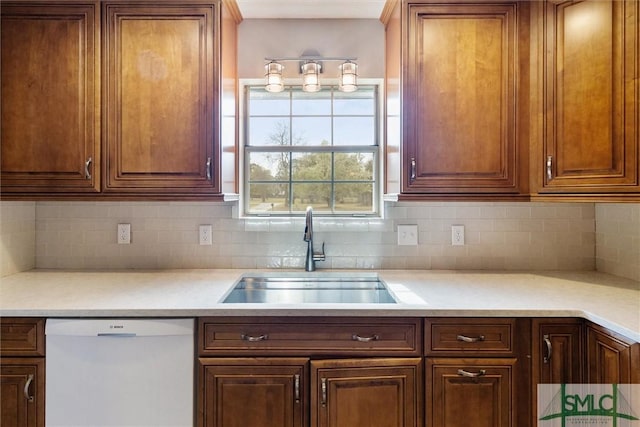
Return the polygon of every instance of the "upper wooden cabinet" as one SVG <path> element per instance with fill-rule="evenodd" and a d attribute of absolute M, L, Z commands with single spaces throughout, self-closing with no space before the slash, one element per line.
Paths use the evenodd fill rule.
<path fill-rule="evenodd" d="M 389 80 L 388 99 L 401 99 L 401 149 L 402 155 L 401 194 L 515 195 L 528 193 L 528 156 L 529 2 L 508 1 L 464 3 L 450 3 L 404 0 L 395 5 L 402 13 L 392 12 L 387 27 L 387 78 L 393 81 L 396 74 L 401 80 L 400 86 Z M 388 120 L 387 131 L 393 131 Z M 400 97 L 393 91 L 401 91 Z"/>
<path fill-rule="evenodd" d="M 540 48 L 537 56 L 541 59 L 537 66 L 543 76 L 539 93 L 543 94 L 536 108 L 542 111 L 539 137 L 534 139 L 543 147 L 535 148 L 533 174 L 534 186 L 540 194 L 554 193 L 583 195 L 608 193 L 621 199 L 632 197 L 640 200 L 640 194 L 631 195 L 623 193 L 640 193 L 639 158 L 640 90 L 639 84 L 640 54 L 640 29 L 638 23 L 639 1 L 564 1 L 551 0 L 535 4 L 540 20 L 537 24 Z"/>
<path fill-rule="evenodd" d="M 188 2 L 168 0 L 153 2 L 135 1 L 110 2 L 17 2 L 2 4 L 2 197 L 62 198 L 84 196 L 89 192 L 100 198 L 129 198 L 196 199 L 221 195 L 221 147 L 235 147 L 237 104 L 237 26 L 241 17 L 234 0 L 195 0 Z M 222 124 L 222 115 L 232 118 L 231 123 Z"/>
<path fill-rule="evenodd" d="M 217 16 L 220 12 L 215 5 L 143 4 L 124 4 L 118 3 L 104 3 L 105 41 L 105 125 L 104 134 L 105 160 L 105 191 L 172 193 L 178 191 L 201 193 L 215 193 L 219 191 L 218 167 L 214 163 L 219 156 L 219 139 L 214 135 L 219 126 L 219 107 L 215 100 L 219 71 L 215 65 L 219 47 L 213 42 L 218 31 Z"/>
<path fill-rule="evenodd" d="M 99 4 L 89 1 L 81 4 L 3 3 L 1 9 L 1 185 L 2 193 L 74 192 L 83 193 L 100 191 L 100 128 L 99 119 L 100 93 Z"/>

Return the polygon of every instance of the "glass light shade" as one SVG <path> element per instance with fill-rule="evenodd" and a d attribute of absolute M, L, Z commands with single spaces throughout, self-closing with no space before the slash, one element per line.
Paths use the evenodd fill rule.
<path fill-rule="evenodd" d="M 339 90 L 345 92 L 352 92 L 357 90 L 357 64 L 348 61 L 339 66 L 340 75 L 339 78 Z"/>
<path fill-rule="evenodd" d="M 320 91 L 321 87 L 319 79 L 319 74 L 321 69 L 321 65 L 315 62 L 306 62 L 301 66 L 303 77 L 303 91 L 308 92 L 316 92 Z"/>
<path fill-rule="evenodd" d="M 266 84 L 265 89 L 269 92 L 279 92 L 283 91 L 284 87 L 283 83 L 282 74 L 284 67 L 283 65 L 276 62 L 271 62 L 265 65 L 265 72 Z"/>

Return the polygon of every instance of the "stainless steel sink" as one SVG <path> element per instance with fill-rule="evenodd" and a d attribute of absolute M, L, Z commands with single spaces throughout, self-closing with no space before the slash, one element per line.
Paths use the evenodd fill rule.
<path fill-rule="evenodd" d="M 322 275 L 280 275 L 276 276 L 262 275 L 250 275 L 242 277 L 234 286 L 229 294 L 223 299 L 221 303 L 260 303 L 283 304 L 318 303 L 362 303 L 366 304 L 387 303 L 396 303 L 395 299 L 388 289 L 385 283 L 375 275 L 336 275 L 326 273 Z"/>

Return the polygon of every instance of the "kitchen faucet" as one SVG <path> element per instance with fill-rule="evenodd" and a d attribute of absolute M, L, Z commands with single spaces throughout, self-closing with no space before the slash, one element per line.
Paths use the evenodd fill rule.
<path fill-rule="evenodd" d="M 325 261 L 324 245 L 324 241 L 322 245 L 322 249 L 320 253 L 314 253 L 313 240 L 313 210 L 311 206 L 308 206 L 306 210 L 305 227 L 304 235 L 303 239 L 307 244 L 307 249 L 305 263 L 305 271 L 312 272 L 310 271 L 315 271 L 315 261 Z"/>

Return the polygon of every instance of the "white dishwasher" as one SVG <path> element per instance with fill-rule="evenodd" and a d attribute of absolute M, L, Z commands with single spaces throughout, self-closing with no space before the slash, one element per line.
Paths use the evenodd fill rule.
<path fill-rule="evenodd" d="M 46 427 L 194 427 L 194 319 L 47 319 L 45 331 L 46 337 L 46 400 L 45 417 Z"/>

